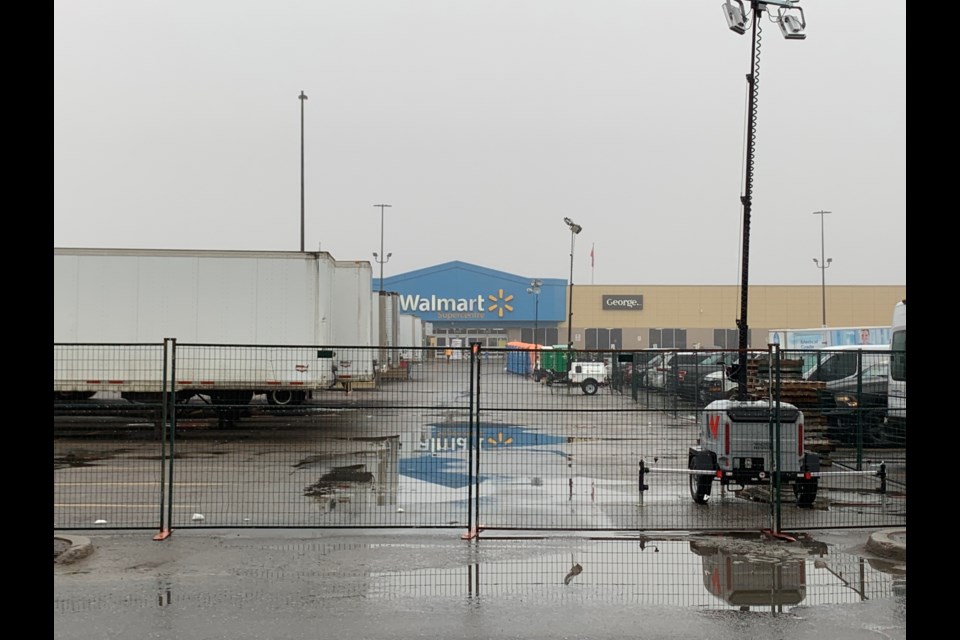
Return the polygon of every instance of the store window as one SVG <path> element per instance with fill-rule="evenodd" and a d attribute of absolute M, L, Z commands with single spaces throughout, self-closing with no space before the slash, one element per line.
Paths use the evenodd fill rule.
<path fill-rule="evenodd" d="M 732 349 L 739 348 L 739 331 L 736 329 L 714 329 L 714 346 L 719 348 Z M 748 328 L 747 337 L 747 345 L 751 345 L 751 332 Z"/>
<path fill-rule="evenodd" d="M 554 327 L 538 327 L 536 331 L 536 336 L 534 336 L 534 328 L 521 328 L 521 337 L 519 341 L 530 344 L 538 344 L 546 346 L 552 346 L 560 343 L 559 340 L 558 329 Z"/>
<path fill-rule="evenodd" d="M 649 329 L 648 344 L 651 348 L 672 349 L 687 349 L 687 329 Z"/>
<path fill-rule="evenodd" d="M 589 351 L 602 351 L 614 349 L 619 349 L 623 347 L 622 336 L 622 329 L 594 328 L 588 328 L 585 332 L 585 348 Z"/>

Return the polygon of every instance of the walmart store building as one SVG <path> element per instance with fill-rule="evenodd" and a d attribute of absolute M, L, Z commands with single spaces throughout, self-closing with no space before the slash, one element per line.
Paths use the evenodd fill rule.
<path fill-rule="evenodd" d="M 456 261 L 384 278 L 383 290 L 397 294 L 400 313 L 418 316 L 429 326 L 428 345 L 442 347 L 457 337 L 465 344 L 476 341 L 487 347 L 501 347 L 512 341 L 550 345 L 566 344 L 570 335 L 574 348 L 591 350 L 657 348 L 734 348 L 739 344 L 736 322 L 740 315 L 740 285 L 582 285 L 561 279 L 512 274 L 464 262 Z M 765 348 L 770 330 L 822 327 L 824 296 L 828 328 L 890 327 L 895 303 L 906 298 L 906 285 L 832 286 L 808 285 L 755 285 L 748 288 L 749 347 Z M 568 325 L 568 295 L 572 292 L 572 323 Z M 374 289 L 380 290 L 379 279 L 374 278 Z M 539 294 L 532 284 L 539 279 Z"/>

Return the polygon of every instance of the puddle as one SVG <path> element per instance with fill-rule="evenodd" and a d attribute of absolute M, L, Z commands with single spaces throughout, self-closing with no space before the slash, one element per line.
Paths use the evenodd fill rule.
<path fill-rule="evenodd" d="M 127 453 L 129 449 L 113 449 L 109 450 L 92 451 L 90 450 L 76 450 L 67 452 L 61 455 L 54 455 L 54 470 L 65 468 L 72 468 L 96 466 L 101 462 L 113 459 Z"/>
<path fill-rule="evenodd" d="M 375 575 L 367 596 L 377 598 L 519 598 L 526 602 L 561 600 L 593 601 L 629 605 L 663 605 L 710 610 L 759 611 L 781 614 L 802 607 L 842 604 L 905 596 L 905 578 L 881 570 L 868 560 L 851 554 L 830 553 L 826 545 L 816 544 L 758 542 L 747 539 L 699 537 L 686 540 L 631 540 L 591 541 L 558 553 L 536 554 L 537 545 L 551 545 L 543 541 L 529 543 L 530 557 L 498 561 L 494 559 L 456 568 L 423 569 Z M 485 556 L 499 542 L 481 542 Z"/>
<path fill-rule="evenodd" d="M 165 563 L 143 567 L 146 576 L 154 573 L 156 580 L 130 581 L 124 594 L 110 588 L 102 592 L 78 584 L 77 595 L 55 600 L 55 612 L 116 611 L 172 607 L 181 616 L 189 610 L 208 612 L 217 607 L 285 609 L 302 614 L 319 602 L 392 602 L 386 611 L 452 612 L 452 607 L 481 605 L 489 612 L 554 611 L 557 617 L 589 611 L 633 612 L 644 605 L 665 613 L 674 608 L 710 614 L 783 616 L 795 619 L 811 619 L 808 609 L 877 601 L 877 606 L 905 616 L 906 576 L 886 571 L 873 560 L 842 552 L 807 537 L 792 541 L 762 539 L 755 534 L 636 537 L 628 538 L 487 538 L 465 545 L 458 540 L 413 538 L 391 542 L 379 535 L 367 541 L 280 541 L 242 546 L 244 560 L 227 570 L 209 571 L 210 584 L 199 583 L 193 566 L 182 576 Z"/>

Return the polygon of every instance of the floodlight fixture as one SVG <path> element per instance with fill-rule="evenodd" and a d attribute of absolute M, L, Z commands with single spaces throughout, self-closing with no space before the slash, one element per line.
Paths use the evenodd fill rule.
<path fill-rule="evenodd" d="M 777 22 L 785 39 L 794 39 L 801 40 L 807 38 L 804 32 L 805 26 L 805 21 L 802 8 L 798 7 L 793 8 L 799 13 L 799 17 L 793 13 L 788 13 L 789 10 L 782 9 L 778 10 Z"/>
<path fill-rule="evenodd" d="M 746 13 L 743 5 L 742 0 L 725 0 L 722 7 L 729 29 L 739 34 L 745 34 L 747 26 L 747 22 Z"/>

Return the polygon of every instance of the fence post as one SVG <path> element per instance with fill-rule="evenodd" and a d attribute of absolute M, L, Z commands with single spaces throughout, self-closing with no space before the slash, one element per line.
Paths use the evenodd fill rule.
<path fill-rule="evenodd" d="M 468 520 L 468 531 L 461 535 L 461 539 L 468 540 L 479 536 L 479 481 L 480 459 L 480 439 L 479 416 L 480 342 L 472 342 L 470 346 L 469 412 L 468 427 L 470 445 L 468 455 Z M 476 465 L 474 465 L 474 452 L 476 456 Z"/>
<path fill-rule="evenodd" d="M 173 489 L 174 436 L 176 423 L 176 338 L 165 338 L 163 345 L 163 375 L 161 399 L 161 426 L 160 430 L 161 450 L 160 462 L 161 468 L 160 497 L 160 531 L 154 536 L 154 540 L 164 540 L 170 536 L 171 532 Z M 167 446 L 169 437 L 169 451 Z"/>
<path fill-rule="evenodd" d="M 774 399 L 773 427 L 774 439 L 773 443 L 774 457 L 774 486 L 773 495 L 774 525 L 773 530 L 777 533 L 781 533 L 782 519 L 782 504 L 781 495 L 782 489 L 781 438 L 781 353 L 778 344 L 768 344 L 768 362 L 774 369 L 774 384 L 771 385 Z"/>
<path fill-rule="evenodd" d="M 647 484 L 645 484 L 645 474 L 651 470 L 647 467 L 646 467 L 643 459 L 640 459 L 638 463 L 638 485 L 639 501 L 642 506 L 643 502 L 643 496 L 645 491 L 649 488 Z"/>

